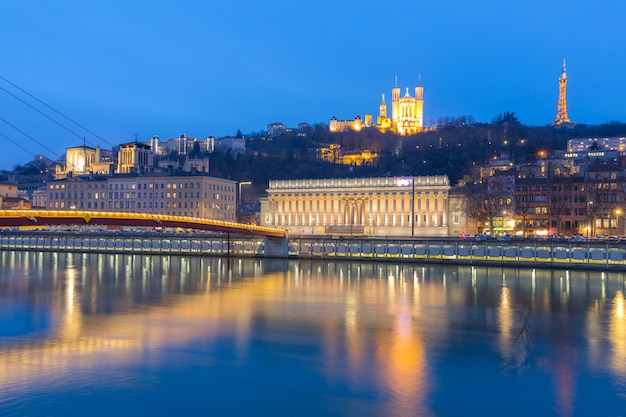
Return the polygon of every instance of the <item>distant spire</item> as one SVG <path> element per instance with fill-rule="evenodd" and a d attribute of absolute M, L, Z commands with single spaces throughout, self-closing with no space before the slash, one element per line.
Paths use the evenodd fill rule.
<path fill-rule="evenodd" d="M 421 87 L 421 74 L 418 74 L 418 87 Z"/>
<path fill-rule="evenodd" d="M 568 115 L 567 101 L 566 96 L 567 86 L 566 63 L 564 58 L 563 61 L 562 74 L 559 80 L 559 95 L 557 105 L 557 113 L 553 125 L 568 125 L 572 123 Z"/>
<path fill-rule="evenodd" d="M 386 94 L 382 93 L 382 103 L 385 103 L 385 95 Z"/>
<path fill-rule="evenodd" d="M 398 85 L 397 74 L 395 77 L 395 86 L 397 89 Z"/>

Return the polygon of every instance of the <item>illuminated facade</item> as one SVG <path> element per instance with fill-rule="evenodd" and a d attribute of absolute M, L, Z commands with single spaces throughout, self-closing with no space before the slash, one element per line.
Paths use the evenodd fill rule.
<path fill-rule="evenodd" d="M 591 150 L 604 151 L 611 151 L 626 152 L 626 137 L 607 137 L 603 138 L 576 138 L 568 140 L 567 145 L 567 152 L 578 152 Z"/>
<path fill-rule="evenodd" d="M 353 120 L 348 119 L 344 120 L 339 120 L 334 117 L 332 117 L 330 121 L 329 128 L 331 132 L 343 132 L 351 130 L 357 131 L 361 131 L 364 125 L 363 120 L 360 116 L 356 116 Z"/>
<path fill-rule="evenodd" d="M 99 148 L 94 148 L 86 146 L 80 146 L 76 147 L 71 147 L 66 149 L 65 162 L 65 166 L 56 165 L 55 178 L 59 179 L 67 177 L 69 175 L 81 175 L 91 172 L 92 166 L 99 162 L 100 155 L 99 154 Z"/>
<path fill-rule="evenodd" d="M 112 176 L 101 176 L 93 175 L 77 176 L 51 181 L 47 184 L 46 205 L 49 209 L 99 210 L 150 213 L 184 216 L 216 220 L 235 221 L 236 195 L 236 182 L 220 178 L 199 174 L 183 174 L 168 176 L 155 174 L 141 175 L 132 173 Z"/>
<path fill-rule="evenodd" d="M 563 64 L 561 77 L 559 79 L 559 96 L 557 106 L 557 113 L 553 125 L 556 126 L 565 125 L 565 126 L 573 124 L 569 118 L 568 113 L 566 93 L 567 91 L 567 78 L 565 60 L 563 60 Z"/>
<path fill-rule="evenodd" d="M 386 105 L 384 93 L 379 108 L 379 115 L 377 121 L 378 128 L 383 131 L 390 130 L 401 135 L 408 135 L 417 133 L 423 131 L 423 114 L 424 102 L 423 95 L 424 91 L 420 80 L 415 88 L 415 97 L 410 96 L 408 86 L 404 96 L 400 98 L 400 89 L 398 86 L 396 77 L 395 85 L 392 91 L 391 114 L 391 119 L 387 115 L 387 103 Z"/>
<path fill-rule="evenodd" d="M 267 198 L 261 201 L 261 220 L 263 226 L 273 226 L 287 229 L 297 234 L 369 235 L 374 236 L 445 236 L 449 235 L 448 218 L 448 192 L 450 188 L 448 176 L 390 177 L 341 179 L 319 179 L 270 181 Z"/>
<path fill-rule="evenodd" d="M 66 149 L 65 164 L 56 166 L 54 178 L 58 180 L 77 175 L 93 174 L 100 175 L 111 175 L 115 173 L 146 172 L 153 170 L 153 154 L 151 145 L 141 143 L 134 142 L 120 145 L 117 155 L 117 163 L 113 158 L 113 154 L 111 150 L 103 150 L 98 146 L 95 148 L 84 146 L 71 147 Z"/>
<path fill-rule="evenodd" d="M 153 154 L 150 145 L 136 142 L 130 142 L 132 143 L 121 144 L 118 154 L 117 173 L 144 172 L 153 171 Z"/>
<path fill-rule="evenodd" d="M 401 135 L 409 135 L 424 131 L 424 118 L 423 114 L 424 106 L 424 89 L 421 85 L 421 79 L 415 89 L 415 96 L 411 97 L 408 86 L 406 89 L 405 95 L 401 97 L 401 91 L 398 85 L 396 76 L 394 88 L 392 90 L 391 113 L 391 117 L 388 116 L 388 110 L 384 94 L 382 94 L 382 98 L 379 108 L 379 114 L 376 120 L 376 126 L 381 132 L 391 131 Z M 330 119 L 330 132 L 341 132 L 351 130 L 360 131 L 365 127 L 373 127 L 373 118 L 371 114 L 365 114 L 365 121 L 359 116 L 352 120 L 339 120 L 334 117 Z"/>
<path fill-rule="evenodd" d="M 373 165 L 379 155 L 368 150 L 356 153 L 348 153 L 344 154 L 341 150 L 341 145 L 336 144 L 332 144 L 328 147 L 320 148 L 317 150 L 318 154 L 318 159 L 332 163 L 357 166 L 366 165 Z"/>

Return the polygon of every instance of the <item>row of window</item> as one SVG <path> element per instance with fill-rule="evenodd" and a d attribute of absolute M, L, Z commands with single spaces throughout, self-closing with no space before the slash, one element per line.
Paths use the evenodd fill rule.
<path fill-rule="evenodd" d="M 559 185 L 554 185 L 551 187 L 552 191 L 556 192 L 563 191 L 570 191 L 568 192 L 575 191 L 573 192 L 580 191 L 584 191 L 585 189 L 583 184 L 579 185 L 563 185 L 557 184 Z"/>
<path fill-rule="evenodd" d="M 68 202 L 66 207 L 66 201 L 60 201 L 52 202 L 52 201 L 48 203 L 48 208 L 51 209 L 99 209 L 104 210 L 105 206 L 104 207 L 104 202 L 93 202 L 93 203 L 89 201 L 85 203 L 86 202 Z"/>
<path fill-rule="evenodd" d="M 401 192 L 380 192 L 374 191 L 366 193 L 314 193 L 297 193 L 275 194 L 270 197 L 277 198 L 338 198 L 347 197 L 345 198 L 354 197 L 354 198 L 361 197 L 372 197 L 391 196 L 396 197 L 411 196 L 411 190 Z M 417 191 L 414 197 L 419 198 L 423 196 L 436 195 L 447 195 L 447 192 L 429 191 Z"/>
<path fill-rule="evenodd" d="M 49 193 L 48 197 L 50 200 L 54 200 L 65 199 L 65 192 L 55 192 L 53 193 Z M 69 199 L 74 198 L 72 199 L 84 199 L 84 193 L 82 192 L 79 193 L 75 192 L 73 193 L 73 197 L 71 192 L 67 192 L 67 198 Z M 93 195 L 93 200 L 104 199 L 105 197 L 105 192 L 99 193 L 95 192 Z M 92 198 L 92 193 L 88 191 L 87 196 L 87 200 L 91 200 Z"/>
<path fill-rule="evenodd" d="M 586 198 L 587 197 L 574 195 L 572 200 L 572 196 L 557 196 L 552 198 L 552 204 L 564 203 L 568 204 L 572 202 L 576 204 L 577 203 L 582 204 L 586 203 Z"/>
<path fill-rule="evenodd" d="M 142 183 L 138 184 L 134 183 L 108 183 L 108 188 L 112 190 L 124 190 L 147 189 L 157 188 L 164 189 L 201 189 L 201 182 L 181 183 L 160 183 Z M 55 184 L 49 184 L 49 189 L 52 190 L 67 189 L 93 189 L 106 188 L 106 183 L 75 183 L 73 184 L 57 183 Z M 221 191 L 235 193 L 235 187 L 231 186 L 216 184 L 205 184 L 208 190 Z"/>
<path fill-rule="evenodd" d="M 535 195 L 529 194 L 531 195 L 518 195 L 516 196 L 516 200 L 518 203 L 523 202 L 547 202 L 548 200 L 548 196 L 546 195 Z"/>
<path fill-rule="evenodd" d="M 64 200 L 66 195 L 68 199 L 82 200 L 85 199 L 85 192 L 74 192 L 72 197 L 72 192 L 63 193 L 65 192 L 56 192 L 52 193 L 49 193 L 49 200 Z M 142 197 L 141 193 L 136 194 L 134 191 L 117 191 L 113 192 L 109 192 L 108 197 L 110 200 L 117 199 L 133 199 Z M 160 198 L 180 198 L 194 198 L 193 192 L 167 193 L 160 193 Z M 212 193 L 212 199 L 215 200 L 234 201 L 235 199 L 233 195 Z M 93 200 L 105 199 L 105 192 L 99 193 L 95 192 L 93 194 Z M 143 194 L 143 198 L 153 198 L 153 192 L 148 193 L 144 192 Z M 91 192 L 86 192 L 86 200 L 91 200 L 92 196 Z M 195 192 L 195 198 L 200 200 L 200 192 Z M 154 192 L 154 198 L 159 198 L 159 192 Z M 209 195 L 206 191 L 204 195 L 205 200 Z"/>
<path fill-rule="evenodd" d="M 102 189 L 106 188 L 105 183 L 93 183 L 86 184 L 86 188 L 84 183 L 74 183 L 76 184 L 69 183 L 71 184 L 67 184 L 67 189 L 92 189 L 92 185 L 93 185 L 93 189 L 103 188 Z M 66 189 L 66 184 L 62 183 L 60 184 L 56 183 L 58 184 L 49 184 L 49 189 Z"/>

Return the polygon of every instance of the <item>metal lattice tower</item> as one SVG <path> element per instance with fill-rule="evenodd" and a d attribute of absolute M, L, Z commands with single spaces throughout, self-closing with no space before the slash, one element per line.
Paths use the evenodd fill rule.
<path fill-rule="evenodd" d="M 557 107 L 557 113 L 553 125 L 572 124 L 571 120 L 569 118 L 568 114 L 566 93 L 567 91 L 567 85 L 566 64 L 564 58 L 561 77 L 559 79 L 559 95 Z"/>

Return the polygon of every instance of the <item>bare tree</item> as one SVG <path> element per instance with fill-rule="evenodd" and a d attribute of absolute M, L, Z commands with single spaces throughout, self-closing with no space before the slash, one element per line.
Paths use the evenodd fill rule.
<path fill-rule="evenodd" d="M 496 190 L 490 190 L 484 185 L 477 187 L 469 187 L 466 199 L 466 212 L 469 217 L 473 218 L 481 225 L 488 224 L 490 233 L 492 236 L 494 233 L 494 219 L 501 214 L 503 206 L 503 196 Z"/>
<path fill-rule="evenodd" d="M 592 183 L 593 184 L 587 184 L 586 190 L 587 205 L 587 215 L 589 231 L 589 236 L 595 236 L 596 232 L 596 226 L 597 220 L 601 218 L 603 210 L 601 202 L 601 196 L 596 186 Z"/>
<path fill-rule="evenodd" d="M 565 192 L 565 184 L 558 183 L 550 185 L 551 189 L 548 208 L 550 220 L 554 220 L 556 224 L 556 235 L 561 235 L 561 219 L 571 213 L 571 194 Z"/>
<path fill-rule="evenodd" d="M 516 195 L 515 200 L 515 215 L 521 217 L 521 221 L 522 235 L 525 238 L 527 234 L 526 231 L 527 221 L 527 217 L 533 212 L 534 208 L 532 205 L 528 195 L 524 194 Z"/>

